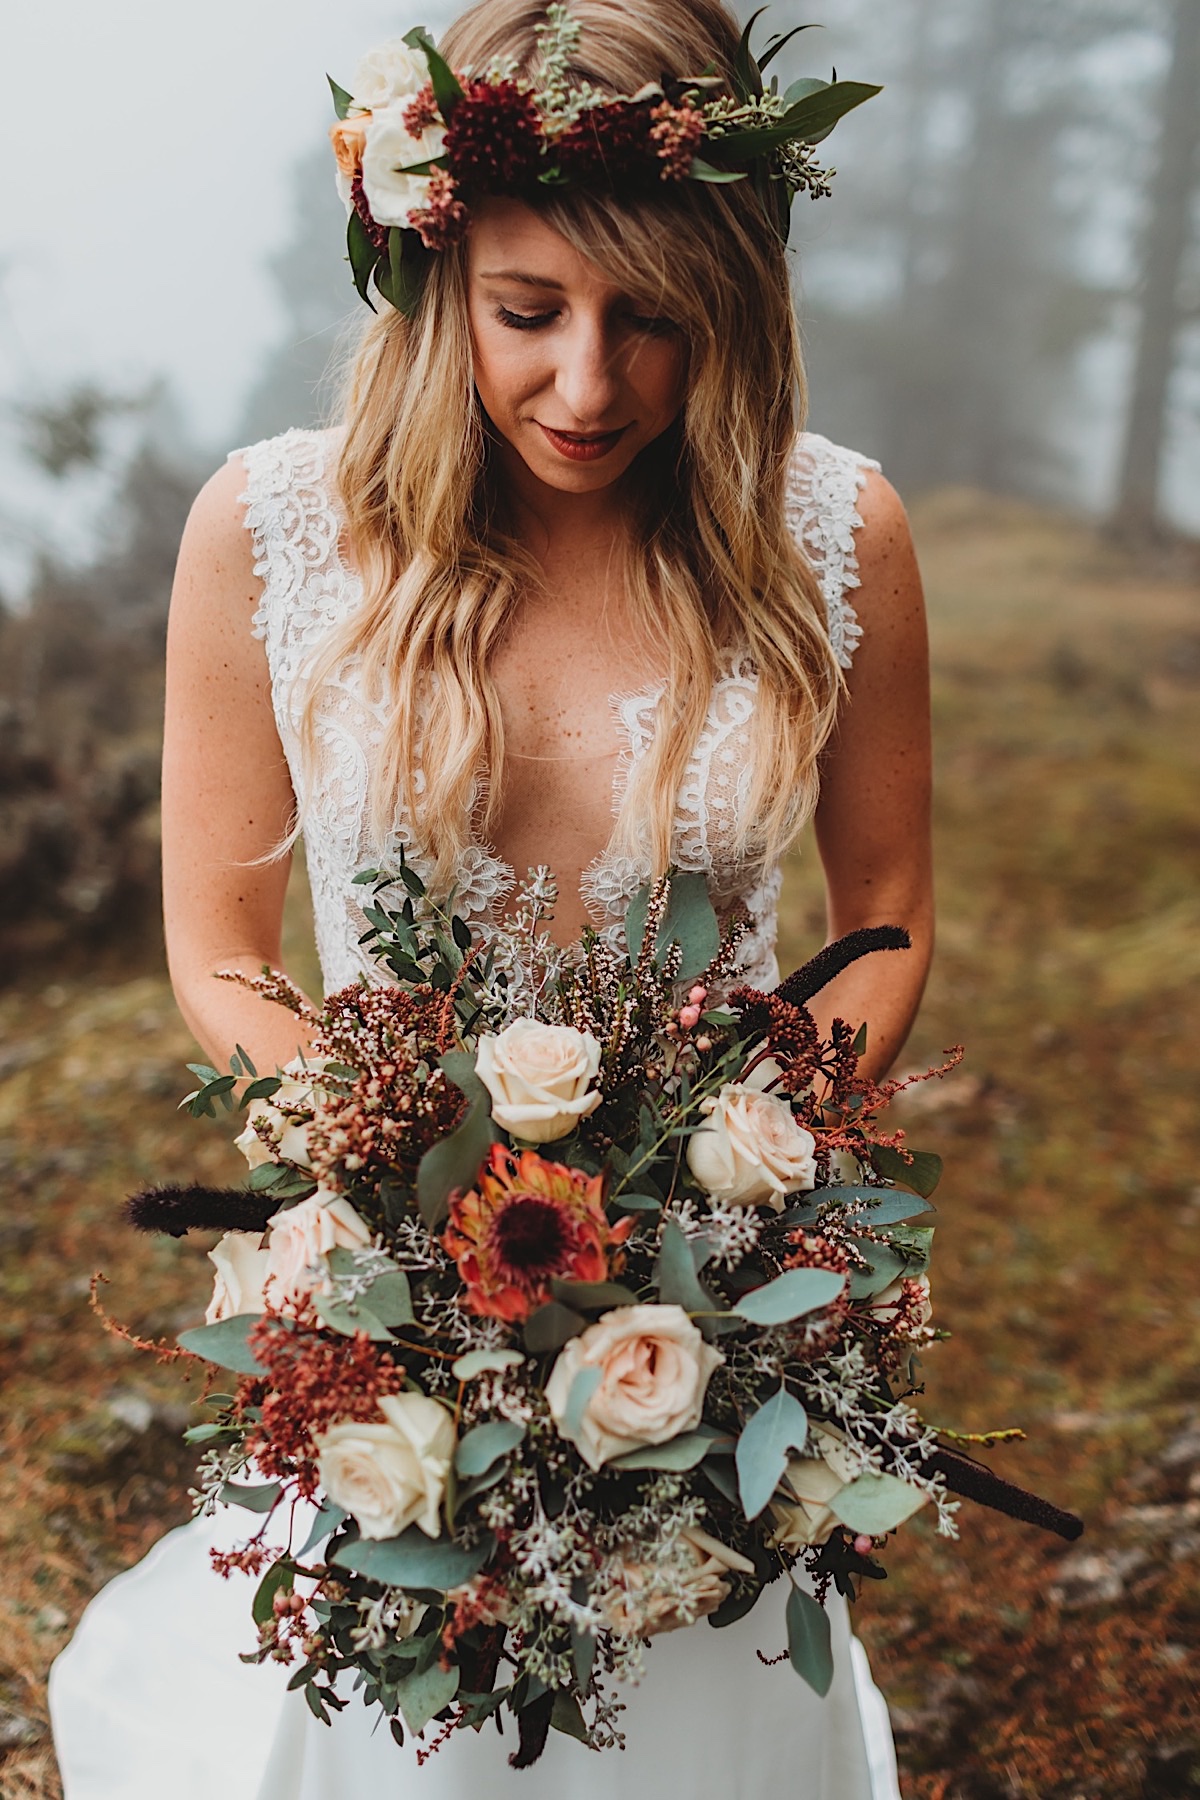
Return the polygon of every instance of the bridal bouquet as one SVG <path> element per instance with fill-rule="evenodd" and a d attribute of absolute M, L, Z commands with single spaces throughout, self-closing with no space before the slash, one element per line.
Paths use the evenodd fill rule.
<path fill-rule="evenodd" d="M 289 1662 L 313 1712 L 328 1723 L 352 1684 L 388 1715 L 397 1740 L 437 1723 L 431 1742 L 507 1711 L 517 1719 L 516 1768 L 536 1760 L 552 1727 L 599 1748 L 621 1743 L 612 1682 L 638 1677 L 652 1635 L 705 1620 L 717 1629 L 746 1615 L 772 1581 L 785 1582 L 788 1650 L 797 1674 L 823 1694 L 833 1677 L 825 1594 L 884 1574 L 877 1555 L 891 1532 L 925 1505 L 953 1537 L 960 1466 L 987 1473 L 939 1444 L 911 1404 L 917 1356 L 933 1341 L 927 1272 L 937 1157 L 912 1153 L 879 1116 L 898 1086 L 859 1078 L 862 1038 L 838 1021 L 824 1042 L 804 1002 L 855 955 L 906 941 L 889 927 L 843 939 L 770 994 L 735 985 L 740 926 L 720 930 L 700 876 L 665 878 L 630 906 L 626 951 L 593 936 L 569 958 L 544 930 L 554 892 L 541 871 L 486 954 L 404 865 L 393 880 L 369 873 L 368 936 L 392 986 L 350 985 L 315 1010 L 278 974 L 249 984 L 305 1017 L 314 1051 L 279 1076 L 258 1077 L 242 1051 L 226 1076 L 198 1065 L 193 1113 L 241 1105 L 248 1190 L 155 1189 L 130 1202 L 135 1224 L 172 1231 L 224 1223 L 208 1320 L 179 1344 L 238 1378 L 189 1437 L 203 1446 L 198 1505 L 237 1504 L 260 1518 L 248 1541 L 213 1560 L 257 1574 L 255 1659 Z"/>

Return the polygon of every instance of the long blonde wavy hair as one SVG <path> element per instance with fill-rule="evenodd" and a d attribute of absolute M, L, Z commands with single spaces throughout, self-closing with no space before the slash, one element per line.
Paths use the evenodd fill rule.
<path fill-rule="evenodd" d="M 816 578 L 784 521 L 785 480 L 806 390 L 784 250 L 749 181 L 719 187 L 684 181 L 644 200 L 559 192 L 536 202 L 542 216 L 642 309 L 671 319 L 687 341 L 687 392 L 680 419 L 636 463 L 624 577 L 632 619 L 661 653 L 667 679 L 652 747 L 633 769 L 615 827 L 615 846 L 663 871 L 671 862 L 675 802 L 724 655 L 744 650 L 759 671 L 750 792 L 735 850 L 748 864 L 781 854 L 815 805 L 818 755 L 832 727 L 840 683 Z M 489 457 L 486 424 L 474 387 L 463 247 L 435 256 L 423 296 L 411 320 L 389 309 L 368 326 L 352 371 L 338 481 L 349 546 L 363 580 L 363 605 L 332 634 L 310 671 L 300 733 L 308 768 L 316 770 L 316 722 L 322 682 L 352 654 L 371 693 L 386 697 L 387 727 L 370 775 L 370 820 L 378 841 L 386 844 L 401 797 L 434 862 L 434 888 L 449 890 L 463 849 L 474 836 L 489 837 L 504 783 L 504 726 L 491 661 L 523 597 L 541 581 L 537 563 L 513 534 Z M 614 94 L 633 93 L 646 82 L 732 68 L 740 30 L 720 0 L 570 0 L 581 31 L 575 78 Z M 536 31 L 547 9 L 529 0 L 479 0 L 447 32 L 440 48 L 453 67 L 481 69 L 506 56 L 524 77 L 536 74 Z"/>

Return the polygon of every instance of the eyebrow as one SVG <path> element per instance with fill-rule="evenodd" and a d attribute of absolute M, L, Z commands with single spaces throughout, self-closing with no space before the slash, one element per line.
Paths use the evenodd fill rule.
<path fill-rule="evenodd" d="M 479 279 L 488 280 L 505 280 L 533 287 L 563 291 L 563 284 L 551 279 L 516 270 L 482 271 Z"/>

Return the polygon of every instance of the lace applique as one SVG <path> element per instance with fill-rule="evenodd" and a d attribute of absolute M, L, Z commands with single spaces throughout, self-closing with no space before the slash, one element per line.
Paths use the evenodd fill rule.
<path fill-rule="evenodd" d="M 842 669 L 848 669 L 863 632 L 848 592 L 860 585 L 854 533 L 864 523 L 857 509 L 857 496 L 866 483 L 867 470 L 880 471 L 880 464 L 815 433 L 804 433 L 789 465 L 785 506 L 789 526 L 819 576 L 824 597 L 832 648 Z"/>
<path fill-rule="evenodd" d="M 276 722 L 299 801 L 305 799 L 299 745 L 301 706 L 310 662 L 333 628 L 362 602 L 361 581 L 339 556 L 340 522 L 328 470 L 336 434 L 295 430 L 240 451 L 246 469 L 245 522 L 252 533 L 262 593 L 251 627 L 266 648 Z M 374 840 L 368 816 L 368 773 L 386 724 L 383 705 L 366 694 L 353 656 L 325 677 L 314 710 L 317 764 L 307 807 L 304 840 L 318 949 L 327 991 L 363 976 L 375 983 L 384 978 L 358 941 L 367 927 L 352 878 L 364 867 L 395 862 L 398 846 L 424 877 L 433 867 L 400 800 L 384 843 Z M 680 867 L 705 873 L 719 911 L 743 905 L 753 921 L 740 956 L 745 980 L 768 987 L 778 978 L 774 955 L 781 872 L 778 865 L 746 868 L 735 859 L 736 824 L 746 804 L 751 773 L 749 752 L 758 678 L 748 658 L 734 656 L 715 683 L 706 717 L 677 798 L 674 859 Z M 848 667 L 862 631 L 846 592 L 859 584 L 854 543 L 858 493 L 875 463 L 812 433 L 799 438 L 788 477 L 787 521 L 820 577 L 832 644 L 840 665 Z M 486 845 L 471 843 L 459 863 L 456 904 L 482 943 L 493 939 L 515 872 Z M 584 873 L 582 893 L 601 937 L 619 946 L 627 903 L 649 875 L 648 862 L 604 850 Z M 623 744 L 613 791 L 614 816 L 627 787 L 629 772 L 653 742 L 662 685 L 638 694 L 614 697 L 614 716 Z"/>

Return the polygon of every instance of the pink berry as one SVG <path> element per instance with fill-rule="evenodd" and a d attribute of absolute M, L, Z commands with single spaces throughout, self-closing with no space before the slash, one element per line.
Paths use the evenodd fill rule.
<path fill-rule="evenodd" d="M 672 1038 L 678 1035 L 679 1026 L 675 1020 L 671 1020 L 666 1023 L 664 1030 L 665 1035 Z"/>
<path fill-rule="evenodd" d="M 712 1047 L 712 1039 L 706 1035 L 700 1035 L 695 1040 L 695 1049 L 702 1054 L 711 1051 Z"/>
<path fill-rule="evenodd" d="M 688 997 L 690 1003 L 697 1006 L 702 1006 L 708 997 L 708 989 L 702 984 L 697 983 L 690 990 Z"/>
<path fill-rule="evenodd" d="M 861 1556 L 869 1555 L 873 1547 L 873 1539 L 868 1535 L 859 1533 L 855 1538 L 853 1545 L 855 1552 Z"/>
<path fill-rule="evenodd" d="M 692 1030 L 700 1020 L 700 1009 L 698 1005 L 692 1004 L 687 1004 L 680 1009 L 679 1018 L 681 1024 L 685 1029 Z"/>

